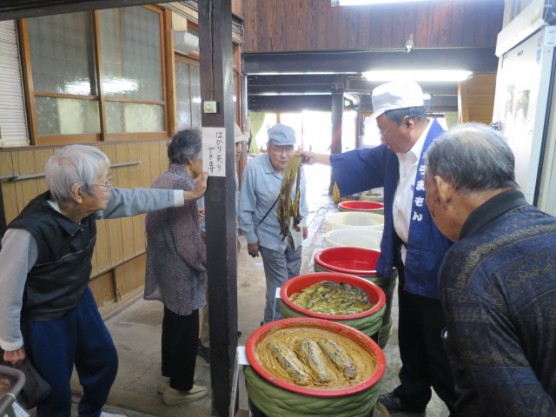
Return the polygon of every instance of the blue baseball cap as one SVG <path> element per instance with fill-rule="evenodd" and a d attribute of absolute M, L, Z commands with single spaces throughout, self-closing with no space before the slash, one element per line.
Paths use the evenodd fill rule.
<path fill-rule="evenodd" d="M 295 145 L 296 143 L 295 131 L 291 127 L 281 124 L 276 124 L 267 131 L 268 136 L 269 140 L 273 142 L 273 144 L 280 146 Z"/>

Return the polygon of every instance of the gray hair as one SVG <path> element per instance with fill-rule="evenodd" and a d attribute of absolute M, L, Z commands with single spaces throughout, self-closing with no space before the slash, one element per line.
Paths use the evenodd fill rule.
<path fill-rule="evenodd" d="M 428 149 L 426 158 L 428 174 L 432 176 L 439 175 L 445 180 L 451 183 L 456 190 L 467 191 L 476 191 L 508 188 L 517 189 L 514 170 L 515 164 L 514 156 L 509 146 L 500 134 L 488 126 L 480 123 L 468 123 L 453 128 L 441 135 Z"/>
<path fill-rule="evenodd" d="M 72 185 L 79 184 L 88 194 L 94 194 L 92 185 L 96 179 L 110 168 L 110 162 L 107 156 L 96 147 L 84 145 L 70 145 L 61 149 L 49 158 L 45 166 L 45 170 L 46 180 L 52 197 L 60 204 L 66 204 L 74 201 L 72 194 Z"/>
<path fill-rule="evenodd" d="M 169 144 L 167 152 L 170 163 L 182 165 L 188 164 L 198 159 L 199 159 L 202 149 L 201 131 L 197 129 L 185 129 L 180 131 L 179 131 L 174 135 Z"/>

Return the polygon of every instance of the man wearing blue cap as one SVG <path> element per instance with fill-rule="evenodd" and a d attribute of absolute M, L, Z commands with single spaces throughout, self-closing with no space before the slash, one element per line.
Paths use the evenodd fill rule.
<path fill-rule="evenodd" d="M 440 301 L 440 294 L 437 276 L 440 264 L 451 243 L 435 226 L 425 203 L 424 174 L 426 150 L 443 131 L 437 120 L 427 118 L 422 89 L 416 82 L 404 82 L 384 83 L 374 89 L 372 95 L 373 113 L 383 144 L 372 148 L 363 148 L 334 155 L 317 154 L 305 151 L 301 153 L 308 163 L 319 162 L 331 165 L 334 178 L 342 195 L 348 195 L 384 186 L 384 231 L 381 243 L 381 254 L 377 264 L 377 273 L 390 278 L 392 267 L 396 267 L 399 275 L 399 322 L 398 333 L 400 354 L 402 365 L 399 375 L 401 384 L 392 392 L 380 396 L 379 401 L 390 411 L 424 412 L 432 394 L 431 386 L 446 404 L 454 417 L 455 396 L 454 381 L 441 337 L 441 332 L 446 325 Z"/>
<path fill-rule="evenodd" d="M 285 281 L 300 274 L 302 241 L 307 237 L 308 231 L 306 224 L 308 212 L 306 197 L 305 177 L 302 170 L 300 184 L 300 211 L 302 218 L 300 223 L 301 231 L 296 231 L 290 227 L 293 244 L 281 238 L 280 227 L 276 212 L 285 167 L 289 161 L 295 154 L 295 132 L 291 127 L 281 124 L 277 124 L 268 130 L 267 153 L 259 155 L 249 163 L 244 171 L 239 206 L 239 226 L 247 241 L 247 250 L 252 257 L 262 256 L 266 280 L 266 303 L 264 313 L 264 323 L 270 322 L 281 317 L 278 304 L 275 300 L 276 289 L 282 286 Z M 297 189 L 294 185 L 291 197 L 293 201 Z"/>

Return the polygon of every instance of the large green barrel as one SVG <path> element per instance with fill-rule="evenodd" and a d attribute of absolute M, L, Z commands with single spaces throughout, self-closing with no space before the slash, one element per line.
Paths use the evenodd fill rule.
<path fill-rule="evenodd" d="M 314 268 L 315 272 L 337 272 L 350 274 L 359 276 L 377 285 L 384 291 L 386 298 L 386 304 L 381 326 L 378 337 L 378 343 L 381 348 L 385 347 L 389 338 L 392 325 L 391 316 L 392 305 L 397 278 L 397 273 L 394 269 L 390 277 L 379 276 L 376 270 L 376 264 L 380 255 L 379 251 L 369 249 L 354 247 L 335 247 L 321 250 L 314 255 Z"/>
<path fill-rule="evenodd" d="M 338 322 L 354 328 L 364 333 L 378 342 L 384 314 L 385 310 L 386 298 L 382 289 L 375 284 L 358 276 L 334 272 L 304 274 L 290 279 L 280 288 L 280 306 L 282 317 L 286 318 L 303 317 L 307 317 L 323 319 Z M 349 315 L 332 315 L 313 312 L 302 308 L 291 301 L 290 298 L 293 294 L 298 293 L 310 286 L 325 281 L 330 281 L 340 283 L 344 283 L 358 287 L 367 293 L 369 299 L 373 307 L 368 310 L 361 313 Z"/>
<path fill-rule="evenodd" d="M 249 337 L 246 344 L 245 350 L 249 366 L 244 367 L 246 389 L 249 399 L 250 406 L 254 406 L 254 416 L 261 415 L 273 417 L 368 417 L 376 406 L 381 380 L 386 368 L 386 363 L 384 354 L 378 345 L 374 341 L 358 330 L 332 321 L 309 318 L 289 318 L 271 322 L 255 330 Z M 313 328 L 333 333 L 347 337 L 368 352 L 376 365 L 369 377 L 354 386 L 330 390 L 304 387 L 281 379 L 264 368 L 257 358 L 256 347 L 268 334 L 275 334 L 292 328 Z"/>

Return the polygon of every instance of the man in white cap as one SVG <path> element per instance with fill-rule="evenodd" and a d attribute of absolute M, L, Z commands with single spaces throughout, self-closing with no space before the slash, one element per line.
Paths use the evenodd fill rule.
<path fill-rule="evenodd" d="M 285 167 L 289 161 L 295 154 L 295 132 L 291 127 L 281 124 L 277 124 L 268 130 L 267 153 L 259 155 L 248 164 L 244 172 L 239 205 L 239 221 L 240 229 L 245 236 L 248 244 L 248 252 L 252 257 L 262 256 L 266 280 L 266 303 L 264 313 L 264 324 L 270 322 L 281 317 L 278 304 L 275 300 L 276 288 L 280 287 L 288 279 L 300 274 L 302 242 L 307 236 L 308 232 L 306 224 L 308 213 L 306 198 L 305 178 L 302 171 L 300 182 L 300 211 L 302 218 L 300 225 L 301 231 L 296 231 L 290 227 L 293 241 L 291 245 L 288 239 L 281 239 L 280 226 L 276 212 Z M 291 196 L 293 200 L 296 190 L 294 185 Z"/>
<path fill-rule="evenodd" d="M 379 401 L 390 411 L 423 412 L 432 396 L 431 386 L 446 404 L 453 416 L 455 398 L 454 381 L 441 338 L 441 332 L 445 325 L 437 277 L 440 264 L 451 242 L 441 234 L 434 224 L 425 202 L 424 175 L 424 156 L 429 145 L 444 131 L 436 120 L 427 118 L 422 88 L 414 82 L 391 82 L 376 87 L 372 93 L 373 114 L 384 144 L 371 148 L 363 148 L 334 155 L 316 154 L 312 152 L 301 152 L 308 163 L 318 162 L 332 165 L 334 179 L 342 195 L 348 195 L 384 186 L 385 219 L 380 258 L 377 263 L 377 273 L 390 278 L 392 267 L 396 267 L 400 278 L 398 294 L 399 300 L 399 322 L 398 333 L 400 354 L 402 365 L 399 375 L 401 383 L 394 391 L 380 396 Z"/>

